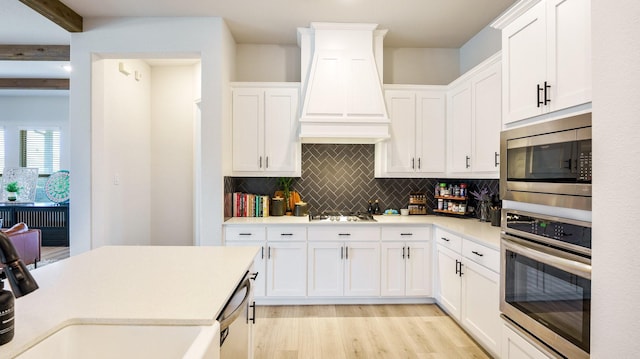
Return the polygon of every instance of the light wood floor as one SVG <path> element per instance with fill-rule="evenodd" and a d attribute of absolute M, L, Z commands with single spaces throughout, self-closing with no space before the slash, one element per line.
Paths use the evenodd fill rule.
<path fill-rule="evenodd" d="M 70 253 L 69 247 L 54 247 L 43 246 L 41 249 L 41 258 L 44 262 L 45 265 L 47 261 L 55 261 L 67 258 L 69 257 Z"/>
<path fill-rule="evenodd" d="M 257 307 L 256 323 L 254 329 L 255 359 L 296 358 L 326 358 L 330 359 L 355 358 L 490 358 L 463 330 L 436 305 L 351 305 L 301 306 L 267 306 Z"/>

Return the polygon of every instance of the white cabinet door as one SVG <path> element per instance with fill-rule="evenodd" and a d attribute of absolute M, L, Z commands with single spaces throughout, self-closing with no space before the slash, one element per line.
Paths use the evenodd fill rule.
<path fill-rule="evenodd" d="M 232 91 L 232 168 L 233 174 L 243 176 L 300 176 L 301 168 L 301 144 L 297 134 L 299 96 L 297 87 L 277 85 L 273 87 L 259 87 L 258 84 L 246 85 L 236 84 Z"/>
<path fill-rule="evenodd" d="M 446 120 L 445 91 L 416 91 L 415 147 L 416 158 L 414 166 L 415 170 L 420 173 L 441 173 L 445 172 L 445 165 L 446 131 L 445 133 Z"/>
<path fill-rule="evenodd" d="M 544 97 L 544 89 L 538 92 L 538 86 L 543 85 L 546 78 L 546 27 L 545 2 L 542 1 L 502 30 L 503 72 L 503 120 L 505 124 L 542 114 L 544 104 L 538 104 Z"/>
<path fill-rule="evenodd" d="M 416 108 L 415 91 L 389 90 L 385 92 L 386 103 L 391 121 L 390 127 L 391 139 L 383 146 L 386 146 L 386 172 L 413 172 L 416 159 Z"/>
<path fill-rule="evenodd" d="M 345 285 L 344 296 L 380 296 L 380 242 L 361 242 L 351 241 L 345 243 Z"/>
<path fill-rule="evenodd" d="M 391 121 L 390 126 L 391 137 L 388 141 L 376 145 L 376 177 L 417 177 L 426 174 L 441 174 L 445 172 L 445 145 L 446 107 L 445 103 L 446 91 L 442 88 L 434 86 L 422 86 L 408 87 L 400 84 L 400 89 L 389 88 L 385 92 L 385 98 Z"/>
<path fill-rule="evenodd" d="M 279 296 L 283 297 L 290 296 L 306 296 L 306 257 L 307 253 L 306 246 L 306 242 L 269 242 L 267 246 L 267 296 Z"/>
<path fill-rule="evenodd" d="M 501 62 L 496 62 L 487 69 L 473 77 L 471 85 L 473 96 L 473 136 L 474 146 L 472 160 L 472 169 L 474 173 L 487 172 L 498 174 L 499 170 L 500 134 L 502 126 L 502 109 L 501 105 L 502 97 L 501 87 L 502 89 Z M 455 142 L 454 146 L 459 145 Z"/>
<path fill-rule="evenodd" d="M 501 322 L 499 306 L 499 274 L 496 273 L 470 260 L 465 260 L 464 264 L 462 280 L 462 325 L 490 352 L 495 355 L 500 354 L 501 336 Z"/>
<path fill-rule="evenodd" d="M 382 228 L 381 259 L 381 296 L 416 296 L 427 297 L 432 296 L 432 270 L 431 229 L 427 228 L 402 226 L 403 227 L 390 227 Z"/>
<path fill-rule="evenodd" d="M 591 101 L 591 15 L 591 0 L 547 0 L 547 60 L 548 72 L 547 77 L 551 85 L 550 92 L 550 110 L 557 110 L 585 103 Z"/>
<path fill-rule="evenodd" d="M 233 171 L 262 171 L 264 142 L 264 90 L 256 88 L 239 88 L 233 90 L 232 101 L 233 120 L 232 127 L 232 167 Z"/>
<path fill-rule="evenodd" d="M 406 246 L 404 242 L 381 242 L 381 296 L 405 296 L 406 279 L 407 281 L 405 272 L 406 268 L 405 260 L 406 256 Z"/>
<path fill-rule="evenodd" d="M 436 276 L 437 280 L 438 294 L 438 301 L 454 319 L 460 320 L 461 310 L 461 280 L 457 270 L 460 268 L 460 258 L 458 254 L 440 245 L 437 245 L 437 272 Z"/>
<path fill-rule="evenodd" d="M 297 150 L 299 152 L 300 142 L 297 136 L 297 124 L 298 90 L 294 88 L 276 88 L 265 90 L 265 110 L 264 141 L 265 145 L 264 156 L 264 170 L 270 172 L 292 172 L 296 171 Z"/>
<path fill-rule="evenodd" d="M 552 356 L 548 356 L 525 339 L 518 333 L 511 329 L 508 325 L 503 323 L 502 326 L 502 330 L 501 359 L 546 359 L 553 358 Z"/>
<path fill-rule="evenodd" d="M 432 249 L 431 241 L 426 242 L 407 242 L 406 245 L 405 296 L 421 296 L 428 297 L 432 295 Z"/>
<path fill-rule="evenodd" d="M 308 254 L 309 296 L 328 296 L 332 297 L 339 296 L 380 296 L 380 278 L 379 274 L 380 262 L 380 247 L 379 242 L 357 242 L 314 241 L 308 243 Z"/>
<path fill-rule="evenodd" d="M 472 96 L 471 87 L 469 82 L 464 82 L 450 91 L 448 97 L 450 132 L 449 136 L 450 142 L 447 147 L 450 149 L 450 171 L 458 173 L 470 172 L 472 164 L 472 138 L 471 134 L 472 126 Z"/>
<path fill-rule="evenodd" d="M 310 241 L 308 244 L 308 295 L 311 297 L 323 297 L 325 296 L 334 297 L 343 295 L 344 281 L 344 243 L 331 241 Z"/>
<path fill-rule="evenodd" d="M 503 98 L 503 122 L 506 124 L 552 111 L 564 109 L 591 101 L 591 9 L 589 0 L 547 0 L 540 2 L 503 29 L 502 34 L 502 42 L 504 63 L 503 76 L 504 93 Z"/>

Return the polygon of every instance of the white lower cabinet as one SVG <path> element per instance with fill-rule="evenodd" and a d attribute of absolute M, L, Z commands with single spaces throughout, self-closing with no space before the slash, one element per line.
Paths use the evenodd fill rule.
<path fill-rule="evenodd" d="M 359 228 L 341 225 L 336 227 L 317 227 L 309 228 L 308 237 L 308 297 L 338 297 L 342 296 L 357 297 L 380 296 L 380 245 L 379 238 L 381 230 L 377 227 Z"/>
<path fill-rule="evenodd" d="M 457 236 L 438 228 L 436 232 L 437 270 L 436 277 L 437 293 L 436 298 L 439 304 L 471 335 L 488 351 L 494 355 L 500 354 L 501 337 L 499 303 L 499 275 L 497 271 L 499 264 L 499 252 L 470 240 Z"/>
<path fill-rule="evenodd" d="M 267 267 L 267 282 L 266 294 L 270 297 L 300 297 L 306 295 L 306 274 L 305 270 L 306 264 L 306 242 L 268 242 L 266 259 Z"/>
<path fill-rule="evenodd" d="M 505 322 L 502 322 L 502 331 L 501 358 L 504 359 L 545 359 L 554 358 L 554 356 L 545 354 L 545 352 L 525 338 L 522 334 L 518 332 Z"/>
<path fill-rule="evenodd" d="M 382 231 L 381 254 L 381 295 L 388 297 L 404 297 L 415 296 L 428 297 L 432 296 L 432 259 L 432 245 L 430 228 L 421 227 L 384 227 Z"/>
<path fill-rule="evenodd" d="M 255 256 L 253 270 L 259 274 L 254 283 L 254 297 L 258 299 L 268 296 L 275 297 L 302 297 L 306 295 L 306 227 L 264 226 L 228 226 L 225 230 L 225 246 L 259 246 L 262 250 Z"/>

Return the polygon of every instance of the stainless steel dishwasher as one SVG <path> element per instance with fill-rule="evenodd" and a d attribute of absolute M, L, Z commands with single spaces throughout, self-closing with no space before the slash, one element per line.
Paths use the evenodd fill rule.
<path fill-rule="evenodd" d="M 225 306 L 221 314 L 217 319 L 220 324 L 220 359 L 250 358 L 253 350 L 250 350 L 251 324 L 255 323 L 255 303 L 253 303 L 253 287 L 251 282 L 257 274 L 252 276 L 248 271 Z"/>

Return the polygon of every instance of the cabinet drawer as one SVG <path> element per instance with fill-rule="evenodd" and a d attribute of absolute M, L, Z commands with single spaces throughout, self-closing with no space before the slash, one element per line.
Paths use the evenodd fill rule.
<path fill-rule="evenodd" d="M 366 240 L 369 241 L 376 241 L 380 239 L 380 227 L 345 226 L 341 225 L 335 226 L 321 226 L 309 227 L 308 232 L 308 241 L 324 241 L 328 240 L 337 241 L 349 241 L 353 240 L 362 241 Z"/>
<path fill-rule="evenodd" d="M 265 226 L 225 226 L 225 242 L 243 240 L 259 241 L 263 241 L 266 239 L 265 230 Z"/>
<path fill-rule="evenodd" d="M 306 241 L 307 237 L 307 231 L 306 227 L 297 227 L 275 226 L 268 226 L 267 229 L 267 239 L 270 241 Z"/>
<path fill-rule="evenodd" d="M 431 228 L 425 227 L 384 227 L 381 229 L 382 237 L 381 237 L 383 241 L 414 241 L 431 240 Z"/>
<path fill-rule="evenodd" d="M 500 271 L 500 256 L 499 251 L 490 248 L 478 243 L 465 239 L 464 238 L 462 248 L 462 252 L 463 256 L 497 273 L 501 272 Z"/>
<path fill-rule="evenodd" d="M 435 239 L 436 243 L 452 250 L 458 253 L 460 253 L 462 249 L 462 238 L 447 231 L 440 228 L 436 228 L 435 235 Z"/>

